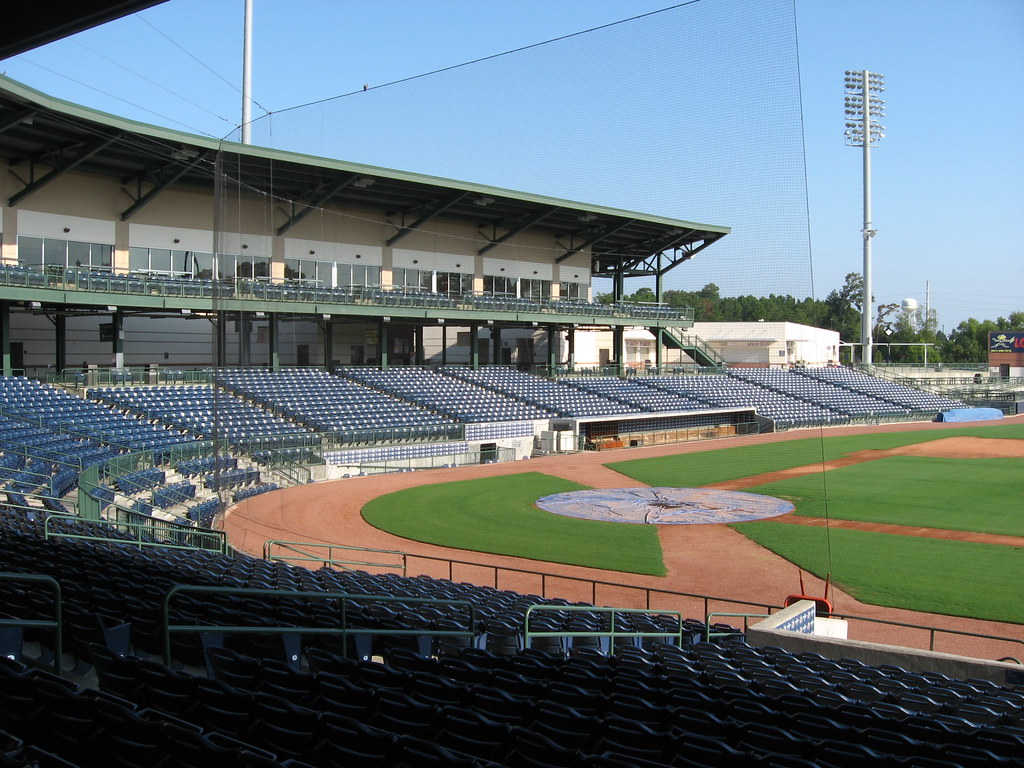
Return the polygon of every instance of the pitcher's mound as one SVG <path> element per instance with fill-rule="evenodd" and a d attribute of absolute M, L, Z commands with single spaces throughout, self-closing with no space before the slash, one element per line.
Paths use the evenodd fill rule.
<path fill-rule="evenodd" d="M 659 525 L 731 523 L 781 516 L 793 511 L 793 504 L 782 499 L 750 493 L 707 488 L 640 487 L 636 488 L 584 490 L 550 495 L 537 500 L 537 506 L 546 511 L 565 516 L 606 521 Z"/>

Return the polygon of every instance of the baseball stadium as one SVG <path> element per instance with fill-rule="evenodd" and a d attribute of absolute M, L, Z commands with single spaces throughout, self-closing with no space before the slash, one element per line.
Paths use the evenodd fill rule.
<path fill-rule="evenodd" d="M 0 76 L 0 154 L 12 172 L 0 178 L 0 713 L 0 766 L 27 768 L 123 766 L 589 768 L 839 768 L 857 765 L 934 768 L 1024 765 L 1024 504 L 1024 381 L 1001 375 L 998 395 L 975 369 L 899 375 L 876 365 L 839 365 L 839 333 L 785 323 L 714 325 L 662 300 L 666 281 L 729 245 L 732 228 L 186 133 L 73 104 Z M 3 57 L 156 3 L 94 1 L 44 20 L 26 16 L 1 33 Z M 1024 353 L 1006 352 L 1024 333 L 994 333 L 988 368 L 1024 366 Z M 654 285 L 654 302 L 628 301 L 628 281 Z"/>

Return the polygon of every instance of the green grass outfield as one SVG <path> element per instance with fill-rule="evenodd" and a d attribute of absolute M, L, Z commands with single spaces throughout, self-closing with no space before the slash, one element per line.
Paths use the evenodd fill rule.
<path fill-rule="evenodd" d="M 744 535 L 822 578 L 828 573 L 827 551 L 831 549 L 832 581 L 861 602 L 928 612 L 1004 622 L 1024 623 L 1024 603 L 1017 598 L 1024 579 L 1024 550 L 1014 547 L 851 530 L 832 529 L 826 533 L 824 528 L 765 521 L 733 525 Z"/>
<path fill-rule="evenodd" d="M 864 602 L 913 610 L 1024 624 L 1024 607 L 1017 598 L 1024 575 L 1024 548 L 760 521 L 732 525 L 741 533 L 806 570 L 825 578 L 830 551 L 833 583 Z M 1021 481 L 1024 476 L 1024 459 L 954 459 L 896 456 L 744 489 L 794 501 L 796 514 L 917 526 L 1024 536 L 1024 508 Z M 685 486 L 709 484 L 834 459 L 861 450 L 878 450 L 958 436 L 1024 439 L 1024 424 L 1008 424 L 954 429 L 810 438 L 608 464 L 612 469 L 651 485 Z"/>
<path fill-rule="evenodd" d="M 539 509 L 534 503 L 542 496 L 588 488 L 576 483 L 535 472 L 420 486 L 378 497 L 363 507 L 362 514 L 367 523 L 398 536 L 453 548 L 663 577 L 666 573 L 656 526 L 585 520 L 555 515 Z"/>
<path fill-rule="evenodd" d="M 1017 536 L 1024 536 L 1024 459 L 1009 458 L 987 459 L 961 459 L 907 456 L 894 456 L 781 481 L 758 485 L 744 490 L 786 499 L 796 505 L 796 515 Z"/>
<path fill-rule="evenodd" d="M 610 462 L 605 466 L 651 486 L 679 487 L 695 487 L 839 458 L 850 453 L 863 450 L 884 450 L 900 446 L 959 436 L 1024 439 L 1024 424 L 1006 424 L 955 429 L 830 436 L 826 430 L 812 437 L 782 442 L 767 442 L 729 448 L 724 442 L 722 449 L 644 459 Z"/>
<path fill-rule="evenodd" d="M 569 481 L 533 472 L 517 475 L 421 486 L 380 497 L 365 506 L 362 514 L 369 523 L 399 536 L 447 547 L 642 574 L 665 575 L 656 527 L 559 517 L 539 510 L 534 503 L 540 496 L 584 488 Z M 914 610 L 1024 623 L 1024 608 L 1015 597 L 1024 578 L 1024 552 L 1021 548 L 804 526 L 763 521 L 734 525 L 739 532 L 811 572 L 825 576 L 827 554 L 831 549 L 833 582 L 862 601 Z M 822 516 L 826 500 L 829 517 L 1021 535 L 1024 519 L 1020 481 L 1024 459 L 931 459 L 924 457 L 891 457 L 752 489 L 756 492 L 795 498 L 799 514 Z M 653 486 L 692 487 L 823 461 L 861 450 L 877 450 L 957 436 L 1024 439 L 1024 424 L 843 436 L 812 435 L 804 439 L 731 447 L 723 441 L 713 450 L 649 459 L 610 462 L 608 467 Z"/>

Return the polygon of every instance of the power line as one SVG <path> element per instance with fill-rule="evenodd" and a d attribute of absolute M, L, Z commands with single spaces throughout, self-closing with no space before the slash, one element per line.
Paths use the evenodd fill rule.
<path fill-rule="evenodd" d="M 273 113 L 278 114 L 324 103 L 370 91 L 389 87 L 466 67 L 577 37 L 631 22 L 701 2 L 701 0 L 687 0 L 667 7 L 564 35 L 456 64 L 376 85 L 365 85 L 357 90 L 351 91 L 272 111 L 267 111 L 267 114 L 251 121 L 256 122 Z"/>
<path fill-rule="evenodd" d="M 208 109 L 202 105 L 162 85 L 141 74 L 135 69 L 126 66 L 100 52 L 95 50 L 76 40 L 77 45 L 82 48 L 116 66 L 121 68 L 144 81 L 201 110 L 212 116 L 221 120 L 231 125 L 235 125 L 232 121 Z"/>

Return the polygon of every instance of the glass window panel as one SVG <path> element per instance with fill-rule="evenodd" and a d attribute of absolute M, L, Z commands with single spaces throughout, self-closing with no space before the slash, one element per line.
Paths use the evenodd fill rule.
<path fill-rule="evenodd" d="M 205 279 L 211 279 L 213 275 L 213 254 L 209 252 L 193 252 L 193 275 L 198 278 Z"/>
<path fill-rule="evenodd" d="M 67 241 L 50 238 L 45 238 L 43 242 L 43 260 L 45 265 L 55 265 L 66 266 L 67 250 Z"/>
<path fill-rule="evenodd" d="M 40 267 L 43 263 L 43 239 L 38 237 L 18 236 L 18 264 L 25 266 Z"/>
<path fill-rule="evenodd" d="M 134 272 L 149 270 L 149 248 L 129 247 L 129 269 Z"/>
<path fill-rule="evenodd" d="M 92 262 L 94 266 L 111 269 L 112 265 L 113 246 L 102 244 L 93 244 L 92 249 Z"/>

